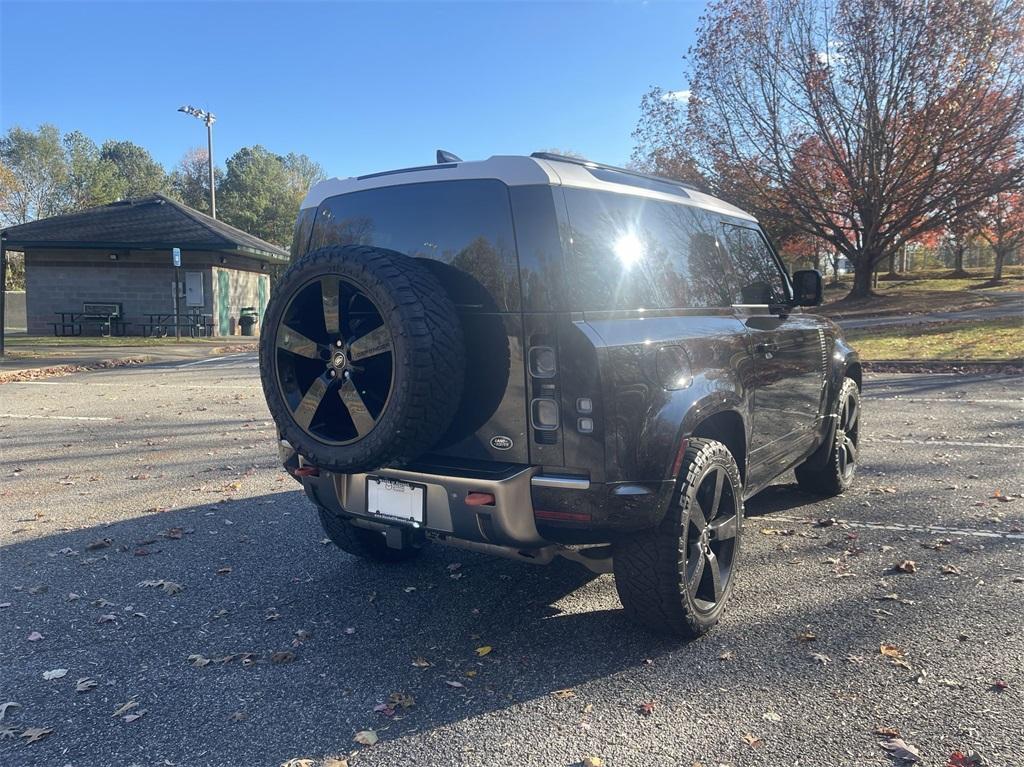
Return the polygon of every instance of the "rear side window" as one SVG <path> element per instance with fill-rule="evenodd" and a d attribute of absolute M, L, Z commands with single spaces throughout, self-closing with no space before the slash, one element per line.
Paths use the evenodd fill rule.
<path fill-rule="evenodd" d="M 758 230 L 744 226 L 723 224 L 723 243 L 729 258 L 739 278 L 737 303 L 746 304 L 758 304 L 781 303 L 787 300 L 788 296 L 787 284 L 778 263 L 765 240 Z"/>
<path fill-rule="evenodd" d="M 720 221 L 704 210 L 691 206 L 627 195 L 566 188 L 565 194 L 572 246 L 567 281 L 575 309 L 655 309 L 693 307 L 728 307 L 736 302 L 737 279 L 719 244 Z"/>
<path fill-rule="evenodd" d="M 327 199 L 320 206 L 312 233 L 311 249 L 338 244 L 361 244 L 390 249 L 423 260 L 439 279 L 460 309 L 480 311 L 516 311 L 519 306 L 519 280 L 508 188 L 501 181 L 485 179 L 435 182 L 385 187 L 350 193 Z"/>

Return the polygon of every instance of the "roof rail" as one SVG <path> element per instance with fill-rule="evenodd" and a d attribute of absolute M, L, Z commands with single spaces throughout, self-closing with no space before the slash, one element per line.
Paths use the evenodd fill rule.
<path fill-rule="evenodd" d="M 567 156 L 549 152 L 534 152 L 530 156 L 537 159 L 556 161 L 570 163 L 586 167 L 616 172 L 636 177 L 674 185 L 694 191 L 702 191 L 699 187 L 691 183 L 671 178 L 596 162 L 582 158 Z"/>

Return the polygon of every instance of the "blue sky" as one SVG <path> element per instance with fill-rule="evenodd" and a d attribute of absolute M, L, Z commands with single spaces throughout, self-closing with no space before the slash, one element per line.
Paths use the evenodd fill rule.
<path fill-rule="evenodd" d="M 347 175 L 432 162 L 435 148 L 447 148 L 467 159 L 557 147 L 615 164 L 628 161 L 640 97 L 653 84 L 672 90 L 685 88 L 683 60 L 704 3 L 412 3 L 103 3 L 3 2 L 0 10 L 0 128 L 52 122 L 65 132 L 79 128 L 99 142 L 107 138 L 130 139 L 148 148 L 168 168 L 190 147 L 206 143 L 202 123 L 174 110 L 188 102 L 215 112 L 215 156 L 219 163 L 241 146 L 259 143 L 276 152 L 306 152 L 332 175 Z"/>

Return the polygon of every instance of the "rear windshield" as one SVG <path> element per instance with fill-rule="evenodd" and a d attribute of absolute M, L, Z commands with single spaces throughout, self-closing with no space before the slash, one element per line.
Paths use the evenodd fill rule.
<path fill-rule="evenodd" d="M 572 243 L 568 284 L 574 308 L 585 310 L 624 309 L 712 308 L 767 301 L 768 295 L 783 291 L 783 279 L 766 245 L 761 241 L 757 230 L 730 227 L 723 243 L 723 218 L 697 207 L 636 196 L 567 188 L 565 194 Z"/>
<path fill-rule="evenodd" d="M 309 249 L 338 244 L 361 244 L 390 249 L 423 260 L 439 279 L 460 309 L 480 311 L 514 311 L 519 309 L 519 281 L 508 187 L 500 181 L 485 179 L 433 182 L 384 187 L 340 195 L 326 200 L 319 206 Z"/>

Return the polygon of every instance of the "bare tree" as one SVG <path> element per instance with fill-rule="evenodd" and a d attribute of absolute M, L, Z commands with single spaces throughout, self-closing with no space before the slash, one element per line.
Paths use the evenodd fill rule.
<path fill-rule="evenodd" d="M 993 250 L 995 259 L 992 282 L 997 283 L 1001 280 L 1004 265 L 1010 255 L 1024 246 L 1024 192 L 1014 191 L 993 195 L 979 213 L 980 226 L 979 233 Z"/>
<path fill-rule="evenodd" d="M 1008 0 L 716 0 L 703 18 L 692 57 L 691 95 L 686 116 L 687 143 L 701 172 L 717 186 L 743 190 L 746 206 L 759 215 L 777 215 L 781 204 L 793 215 L 795 225 L 829 243 L 855 266 L 854 296 L 870 296 L 874 266 L 903 245 L 1024 181 L 1020 150 L 1024 126 L 1024 3 Z"/>

